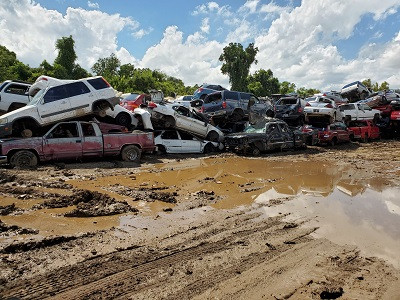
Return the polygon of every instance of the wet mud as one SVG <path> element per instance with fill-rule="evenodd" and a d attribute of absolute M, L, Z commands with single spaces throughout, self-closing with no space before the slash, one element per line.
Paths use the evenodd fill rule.
<path fill-rule="evenodd" d="M 397 196 L 400 191 L 400 149 L 398 141 L 343 145 L 333 148 L 312 147 L 302 152 L 272 153 L 256 158 L 225 154 L 209 156 L 167 156 L 157 165 L 151 157 L 138 168 L 97 164 L 64 164 L 60 167 L 42 166 L 35 170 L 0 170 L 1 215 L 0 228 L 0 298 L 40 299 L 52 296 L 58 299 L 280 299 L 395 299 L 400 296 L 400 259 L 398 252 L 400 245 L 400 204 Z"/>

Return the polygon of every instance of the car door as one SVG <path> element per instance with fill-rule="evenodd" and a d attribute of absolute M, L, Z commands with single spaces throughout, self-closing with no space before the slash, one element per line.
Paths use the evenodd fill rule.
<path fill-rule="evenodd" d="M 275 123 L 271 123 L 266 126 L 267 142 L 267 148 L 270 149 L 281 149 L 282 146 L 284 142 L 282 135 L 278 126 L 279 125 Z"/>
<path fill-rule="evenodd" d="M 187 107 L 181 106 L 174 106 L 173 108 L 175 112 L 174 115 L 176 122 L 176 127 L 178 127 L 180 129 L 191 131 L 192 129 L 190 114 L 191 116 L 190 111 Z"/>
<path fill-rule="evenodd" d="M 84 82 L 79 81 L 71 83 L 65 85 L 66 91 L 69 98 L 71 109 L 69 113 L 69 117 L 79 117 L 87 114 L 91 112 L 92 108 L 91 107 L 93 99 L 93 94 Z"/>
<path fill-rule="evenodd" d="M 93 124 L 89 123 L 81 123 L 82 135 L 82 156 L 85 157 L 99 157 L 103 156 L 103 139 L 102 135 L 98 136 L 96 136 L 96 132 L 93 126 Z"/>
<path fill-rule="evenodd" d="M 55 160 L 62 159 L 70 159 L 72 158 L 77 159 L 82 157 L 82 139 L 79 134 L 76 122 L 70 122 L 66 123 L 60 123 L 56 125 L 44 136 L 43 149 L 44 154 L 47 159 Z"/>
<path fill-rule="evenodd" d="M 70 110 L 71 109 L 69 99 L 64 85 L 60 85 L 58 86 L 50 87 L 44 94 L 42 99 L 40 103 L 39 103 L 37 107 L 39 115 L 45 125 L 46 124 L 54 122 L 68 118 Z"/>
<path fill-rule="evenodd" d="M 200 153 L 201 151 L 201 142 L 193 136 L 192 135 L 185 132 L 179 131 L 180 139 L 181 137 L 182 149 L 182 153 Z"/>
<path fill-rule="evenodd" d="M 177 131 L 175 130 L 165 130 L 161 135 L 162 142 L 165 147 L 167 152 L 170 153 L 181 153 L 182 149 L 182 141 L 181 141 Z"/>

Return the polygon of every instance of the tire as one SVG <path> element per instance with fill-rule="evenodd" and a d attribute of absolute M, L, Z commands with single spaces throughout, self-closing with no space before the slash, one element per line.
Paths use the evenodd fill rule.
<path fill-rule="evenodd" d="M 207 140 L 214 142 L 218 142 L 219 140 L 219 135 L 216 131 L 212 131 L 208 133 L 206 139 Z"/>
<path fill-rule="evenodd" d="M 335 146 L 337 143 L 337 138 L 335 137 L 331 140 L 330 144 L 331 146 Z"/>
<path fill-rule="evenodd" d="M 205 154 L 214 152 L 214 147 L 211 143 L 207 143 L 203 149 L 203 153 Z"/>
<path fill-rule="evenodd" d="M 259 148 L 257 146 L 253 145 L 250 150 L 251 150 L 252 157 L 253 156 L 260 156 L 261 152 Z"/>
<path fill-rule="evenodd" d="M 363 138 L 362 137 L 362 142 L 367 143 L 368 141 L 368 134 L 365 134 Z"/>
<path fill-rule="evenodd" d="M 32 152 L 27 150 L 21 150 L 16 152 L 11 156 L 10 161 L 10 166 L 22 169 L 32 168 L 36 166 L 37 166 L 38 162 L 37 156 Z"/>
<path fill-rule="evenodd" d="M 379 114 L 375 114 L 373 120 L 373 124 L 377 124 L 378 122 L 380 117 Z"/>
<path fill-rule="evenodd" d="M 119 113 L 115 119 L 117 124 L 125 127 L 129 127 L 131 125 L 132 121 L 132 120 L 131 116 L 127 113 Z"/>
<path fill-rule="evenodd" d="M 29 138 L 33 136 L 33 131 L 30 129 L 24 129 L 23 131 L 22 129 L 21 136 L 24 138 Z"/>
<path fill-rule="evenodd" d="M 159 155 L 163 155 L 167 154 L 167 152 L 165 146 L 161 145 L 156 145 L 157 147 L 157 154 Z"/>
<path fill-rule="evenodd" d="M 164 123 L 165 128 L 173 128 L 175 125 L 175 119 L 171 116 L 167 116 L 166 118 L 165 116 Z"/>
<path fill-rule="evenodd" d="M 141 157 L 141 151 L 137 146 L 133 145 L 129 145 L 127 146 L 126 146 L 122 149 L 121 154 L 122 160 L 132 162 L 139 162 Z"/>

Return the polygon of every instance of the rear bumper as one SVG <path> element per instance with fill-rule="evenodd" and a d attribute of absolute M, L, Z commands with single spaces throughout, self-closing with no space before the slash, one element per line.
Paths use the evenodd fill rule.
<path fill-rule="evenodd" d="M 8 159 L 7 156 L 0 156 L 0 165 L 7 164 L 8 163 Z"/>

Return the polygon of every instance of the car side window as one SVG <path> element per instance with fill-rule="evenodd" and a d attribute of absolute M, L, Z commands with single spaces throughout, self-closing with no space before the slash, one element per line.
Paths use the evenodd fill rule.
<path fill-rule="evenodd" d="M 45 103 L 49 103 L 55 101 L 56 101 L 67 98 L 68 97 L 66 91 L 63 84 L 60 86 L 56 86 L 49 89 L 46 93 L 43 98 Z"/>
<path fill-rule="evenodd" d="M 238 92 L 226 91 L 225 90 L 225 94 L 224 98 L 227 99 L 235 100 L 239 100 L 239 94 Z"/>
<path fill-rule="evenodd" d="M 82 82 L 76 82 L 72 83 L 65 85 L 66 90 L 69 97 L 72 97 L 88 93 L 90 92 L 89 88 Z"/>
<path fill-rule="evenodd" d="M 83 133 L 83 136 L 87 137 L 92 136 L 96 136 L 95 131 L 92 124 L 84 123 L 81 124 L 81 125 Z"/>
<path fill-rule="evenodd" d="M 176 131 L 166 131 L 160 136 L 164 139 L 168 139 L 173 140 L 173 139 L 177 140 L 179 139 L 178 135 Z"/>
<path fill-rule="evenodd" d="M 58 125 L 47 135 L 47 138 L 69 138 L 76 137 L 80 136 L 78 134 L 77 125 L 74 123 L 62 123 Z"/>
<path fill-rule="evenodd" d="M 194 140 L 194 137 L 191 135 L 185 132 L 180 131 L 179 133 L 181 137 L 182 140 Z"/>
<path fill-rule="evenodd" d="M 21 95 L 25 95 L 29 87 L 23 85 L 15 84 L 10 84 L 5 90 L 4 92 L 7 93 Z"/>

